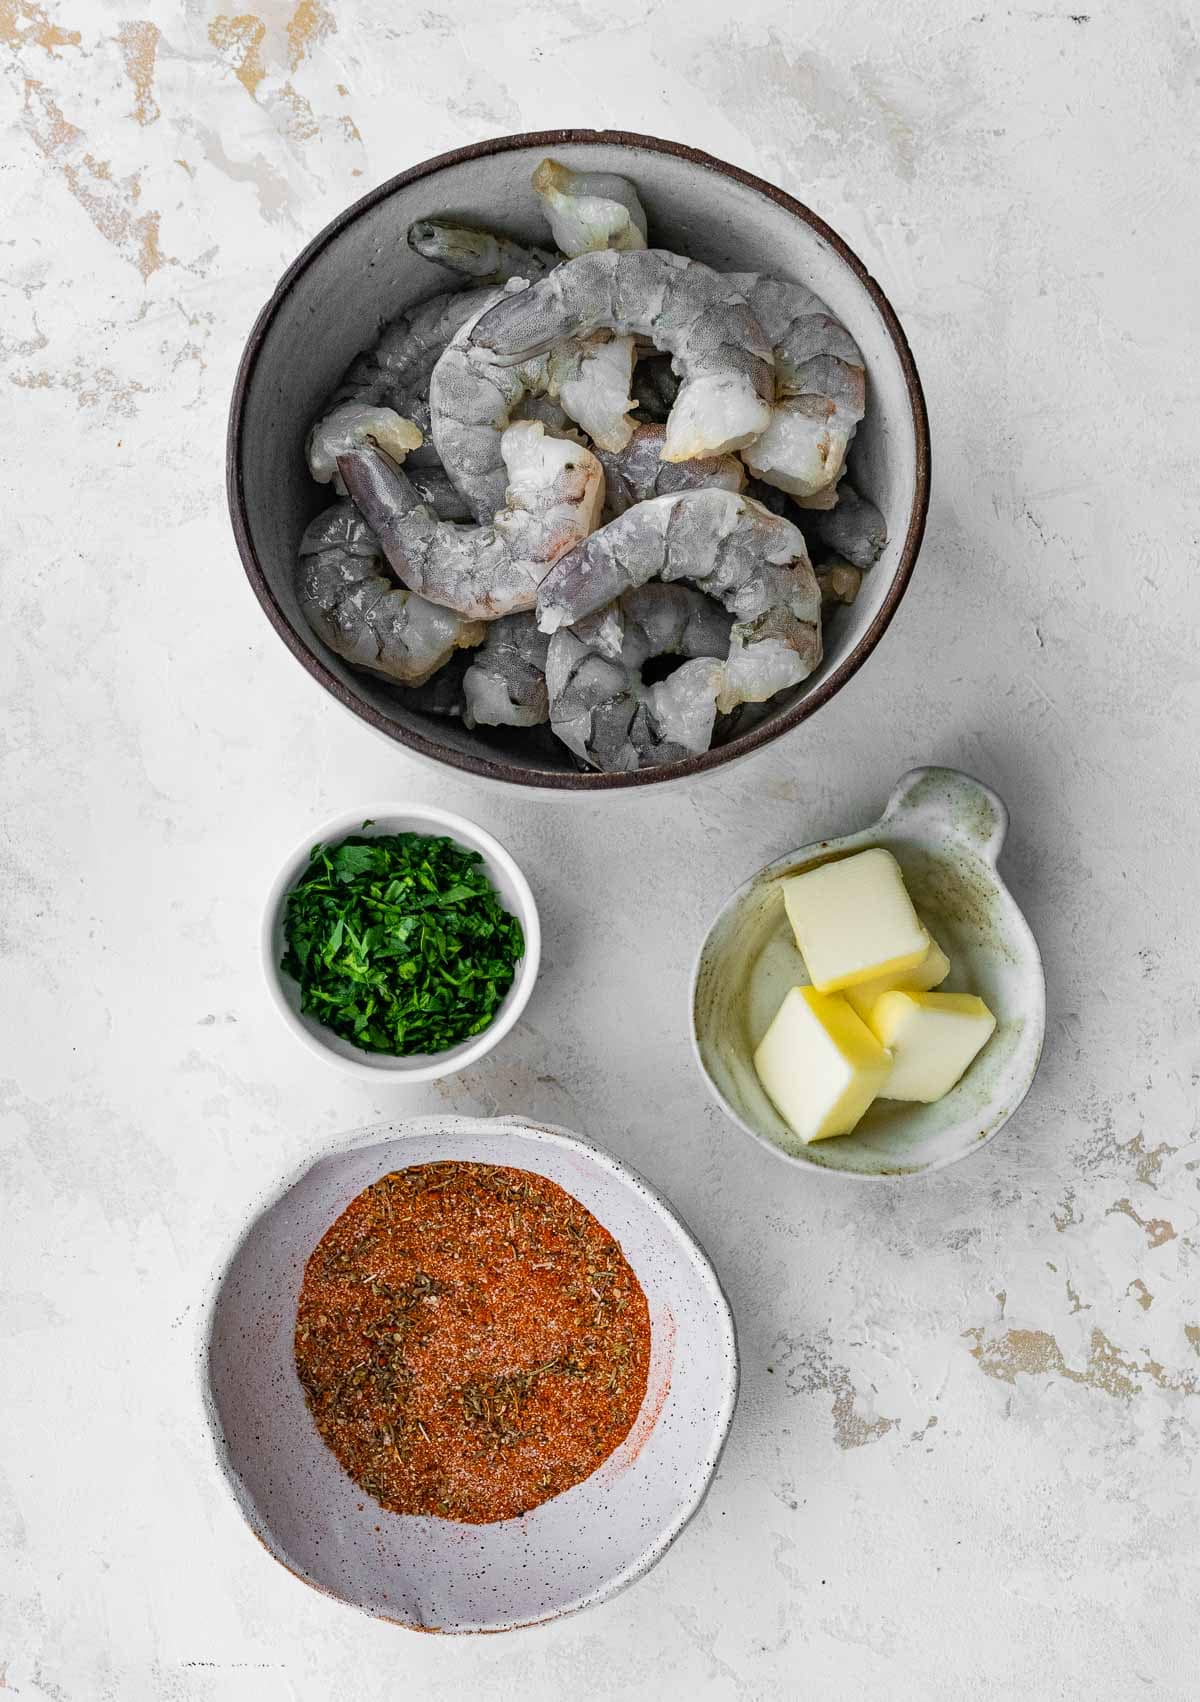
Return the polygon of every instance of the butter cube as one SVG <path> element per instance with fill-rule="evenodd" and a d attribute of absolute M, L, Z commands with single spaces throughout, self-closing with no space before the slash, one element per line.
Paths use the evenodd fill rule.
<path fill-rule="evenodd" d="M 892 990 L 913 991 L 926 991 L 939 985 L 950 972 L 950 962 L 938 944 L 931 938 L 926 956 L 913 968 L 879 976 L 845 989 L 845 996 L 862 1020 L 869 1023 L 871 1009 L 882 994 Z"/>
<path fill-rule="evenodd" d="M 822 994 L 810 986 L 790 988 L 753 1058 L 762 1086 L 786 1122 L 805 1144 L 851 1132 L 884 1084 L 891 1070 L 891 1057 L 841 996 Z"/>
<path fill-rule="evenodd" d="M 882 848 L 873 848 L 817 867 L 783 881 L 783 894 L 787 914 L 812 983 L 820 992 L 830 992 L 915 967 L 926 955 L 931 943 L 910 902 L 896 858 Z"/>
<path fill-rule="evenodd" d="M 983 1000 L 973 995 L 888 991 L 877 1000 L 870 1014 L 870 1027 L 878 1040 L 894 1054 L 893 1070 L 879 1093 L 893 1099 L 930 1103 L 943 1097 L 959 1080 L 993 1033 L 997 1022 Z"/>

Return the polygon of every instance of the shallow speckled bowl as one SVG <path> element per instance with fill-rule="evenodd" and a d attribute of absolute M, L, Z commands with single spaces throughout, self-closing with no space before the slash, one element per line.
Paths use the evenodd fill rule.
<path fill-rule="evenodd" d="M 206 1324 L 202 1372 L 206 1405 L 220 1463 L 252 1531 L 284 1566 L 323 1592 L 408 1628 L 448 1632 L 498 1631 L 540 1622 L 602 1601 L 653 1566 L 695 1513 L 714 1474 L 736 1402 L 738 1367 L 732 1315 L 710 1263 L 668 1204 L 635 1173 L 592 1144 L 563 1131 L 510 1119 L 428 1118 L 361 1130 L 309 1167 L 257 1211 L 221 1273 Z M 480 1526 L 385 1512 L 352 1482 L 320 1439 L 307 1410 L 293 1363 L 293 1327 L 304 1266 L 321 1235 L 360 1191 L 394 1168 L 448 1159 L 514 1166 L 548 1177 L 574 1195 L 618 1241 L 647 1297 L 653 1331 L 647 1396 L 628 1438 L 591 1477 L 519 1519 Z"/>
<path fill-rule="evenodd" d="M 491 835 L 463 817 L 428 805 L 383 803 L 344 812 L 318 825 L 289 853 L 267 893 L 260 935 L 261 961 L 269 995 L 290 1031 L 311 1051 L 350 1074 L 377 1083 L 390 1078 L 410 1085 L 446 1077 L 468 1067 L 493 1049 L 517 1023 L 533 991 L 540 964 L 541 937 L 538 913 L 530 886 L 510 853 Z M 287 895 L 307 869 L 313 844 L 335 842 L 364 831 L 364 822 L 372 823 L 366 832 L 386 834 L 408 832 L 449 837 L 482 855 L 486 873 L 504 908 L 519 919 L 526 944 L 512 984 L 489 1026 L 481 1033 L 441 1053 L 394 1056 L 361 1050 L 300 1009 L 300 985 L 280 967 L 285 950 L 284 921 Z"/>
<path fill-rule="evenodd" d="M 1046 1025 L 1044 976 L 1036 940 L 996 869 L 1007 826 L 1007 811 L 996 793 L 963 773 L 941 767 L 912 770 L 898 783 L 880 820 L 857 834 L 809 845 L 769 865 L 730 898 L 701 948 L 692 986 L 692 1035 L 697 1058 L 710 1087 L 730 1117 L 772 1151 L 802 1165 L 856 1177 L 898 1179 L 937 1170 L 965 1156 L 993 1136 L 1016 1111 L 1034 1079 Z M 853 1134 L 805 1146 L 779 1116 L 758 1082 L 752 1055 L 789 986 L 809 981 L 785 914 L 780 882 L 794 872 L 872 846 L 884 846 L 896 856 L 920 918 L 951 959 L 952 971 L 940 990 L 978 993 L 998 1018 L 993 1037 L 952 1092 L 931 1106 L 878 1099 Z"/>
<path fill-rule="evenodd" d="M 336 218 L 288 268 L 250 334 L 237 377 L 230 414 L 227 465 L 229 503 L 237 544 L 253 590 L 283 642 L 328 693 L 372 727 L 417 754 L 475 776 L 563 795 L 649 787 L 701 776 L 762 747 L 819 710 L 862 665 L 885 633 L 913 570 L 924 529 L 929 489 L 929 436 L 920 382 L 901 325 L 878 283 L 835 231 L 787 192 L 720 160 L 677 143 L 621 132 L 560 130 L 488 140 L 420 163 L 380 186 Z M 890 540 L 852 607 L 839 609 L 827 624 L 825 661 L 811 677 L 748 720 L 736 738 L 689 760 L 625 775 L 580 774 L 554 736 L 466 727 L 416 711 L 386 684 L 351 669 L 313 636 L 298 606 L 294 586 L 297 550 L 305 525 L 331 498 L 308 477 L 302 448 L 308 424 L 350 361 L 401 308 L 458 282 L 450 273 L 416 256 L 406 245 L 407 227 L 418 217 L 447 214 L 542 243 L 547 235 L 529 187 L 534 165 L 549 152 L 575 167 L 621 172 L 636 182 L 656 241 L 722 269 L 759 270 L 802 281 L 818 293 L 852 332 L 865 356 L 871 400 L 850 455 L 851 477 L 885 514 Z"/>

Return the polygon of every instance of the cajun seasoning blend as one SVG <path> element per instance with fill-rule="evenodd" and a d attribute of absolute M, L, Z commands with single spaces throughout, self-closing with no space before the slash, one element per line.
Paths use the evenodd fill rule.
<path fill-rule="evenodd" d="M 483 1524 L 519 1516 L 590 1475 L 624 1439 L 639 1412 L 647 1382 L 651 1330 L 645 1296 L 614 1238 L 563 1188 L 526 1170 L 450 1161 L 391 1172 L 357 1197 L 324 1235 L 307 1263 L 294 1333 L 297 1370 L 319 1432 L 350 1476 L 388 1510 Z"/>

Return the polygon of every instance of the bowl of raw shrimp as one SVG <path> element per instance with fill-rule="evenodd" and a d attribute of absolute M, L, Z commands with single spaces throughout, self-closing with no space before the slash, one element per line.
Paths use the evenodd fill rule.
<path fill-rule="evenodd" d="M 228 437 L 228 495 L 238 549 L 259 603 L 291 652 L 338 703 L 415 755 L 477 777 L 558 796 L 694 780 L 756 752 L 818 711 L 864 663 L 885 634 L 917 561 L 929 498 L 929 438 L 921 385 L 902 329 L 879 285 L 831 227 L 783 190 L 681 144 L 620 132 L 558 131 L 488 141 L 425 161 L 382 185 L 334 220 L 289 267 L 251 332 L 236 379 Z"/>

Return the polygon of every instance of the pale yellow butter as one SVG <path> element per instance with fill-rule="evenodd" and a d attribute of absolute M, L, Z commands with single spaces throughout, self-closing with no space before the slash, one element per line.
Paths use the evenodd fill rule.
<path fill-rule="evenodd" d="M 949 960 L 936 941 L 931 938 L 926 956 L 917 964 L 909 969 L 879 976 L 845 989 L 845 996 L 863 1021 L 869 1022 L 870 1011 L 882 993 L 895 990 L 910 991 L 926 991 L 939 986 L 949 973 L 951 965 Z"/>
<path fill-rule="evenodd" d="M 914 968 L 926 957 L 931 943 L 909 899 L 898 863 L 888 851 L 877 847 L 817 867 L 782 882 L 785 908 L 812 983 L 820 992 L 831 992 Z"/>
<path fill-rule="evenodd" d="M 784 1119 L 805 1144 L 852 1131 L 889 1076 L 892 1058 L 842 997 L 820 993 L 814 987 L 792 987 L 753 1056 L 762 1087 Z"/>
<path fill-rule="evenodd" d="M 877 1000 L 870 1014 L 869 1025 L 878 1041 L 893 1054 L 894 1064 L 880 1095 L 894 1099 L 927 1103 L 940 1099 L 954 1087 L 994 1032 L 997 1022 L 983 1000 L 973 995 L 888 991 Z"/>

